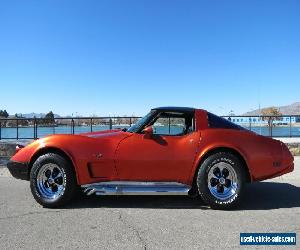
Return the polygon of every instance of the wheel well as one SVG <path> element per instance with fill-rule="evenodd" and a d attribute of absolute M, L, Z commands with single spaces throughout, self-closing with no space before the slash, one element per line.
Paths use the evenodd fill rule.
<path fill-rule="evenodd" d="M 237 151 L 231 148 L 223 147 L 220 147 L 210 150 L 204 154 L 199 162 L 196 170 L 194 176 L 193 182 L 193 186 L 196 184 L 197 174 L 200 167 L 203 162 L 210 156 L 217 153 L 222 152 L 230 153 L 238 157 L 241 162 L 246 174 L 246 180 L 248 183 L 251 182 L 251 176 L 246 162 L 243 156 Z"/>
<path fill-rule="evenodd" d="M 74 166 L 74 165 L 71 159 L 63 150 L 53 147 L 47 147 L 39 150 L 32 156 L 29 164 L 28 179 L 29 181 L 29 177 L 30 175 L 31 169 L 35 161 L 41 156 L 48 153 L 54 153 L 59 155 L 66 159 L 73 167 L 73 169 L 76 177 L 76 172 Z"/>

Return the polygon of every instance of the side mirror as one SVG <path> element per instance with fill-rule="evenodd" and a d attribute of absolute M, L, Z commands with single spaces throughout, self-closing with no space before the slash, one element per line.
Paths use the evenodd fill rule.
<path fill-rule="evenodd" d="M 144 127 L 143 131 L 145 134 L 145 136 L 149 138 L 150 137 L 153 135 L 153 130 L 152 126 L 149 126 L 145 128 Z"/>

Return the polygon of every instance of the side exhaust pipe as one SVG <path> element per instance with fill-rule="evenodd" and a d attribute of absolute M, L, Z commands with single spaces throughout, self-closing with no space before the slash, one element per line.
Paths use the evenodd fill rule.
<path fill-rule="evenodd" d="M 102 183 L 88 184 L 82 186 L 85 194 L 89 196 L 93 194 L 100 195 L 187 195 L 191 187 L 185 184 L 174 182 L 100 182 Z"/>

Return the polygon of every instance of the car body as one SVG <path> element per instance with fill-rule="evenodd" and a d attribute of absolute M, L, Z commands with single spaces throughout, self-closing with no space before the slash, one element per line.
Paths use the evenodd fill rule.
<path fill-rule="evenodd" d="M 260 181 L 282 175 L 292 171 L 294 167 L 293 157 L 286 146 L 282 142 L 256 134 L 202 109 L 175 107 L 160 107 L 153 110 L 127 131 L 118 129 L 73 135 L 51 135 L 35 141 L 23 148 L 19 148 L 8 164 L 8 168 L 13 176 L 20 179 L 30 180 L 31 170 L 38 158 L 48 153 L 57 154 L 69 162 L 73 170 L 76 185 L 84 189 L 87 194 L 95 193 L 99 195 L 112 194 L 187 194 L 199 188 L 194 188 L 201 167 L 209 157 L 222 153 L 229 155 L 229 160 L 223 161 L 219 154 L 220 161 L 229 163 L 226 176 L 231 164 L 235 169 L 236 164 L 244 174 L 239 181 L 248 182 Z M 218 177 L 216 186 L 219 187 L 225 180 Z M 235 172 L 230 177 L 237 177 Z M 221 167 L 214 172 L 220 172 Z M 234 159 L 230 160 L 231 155 Z"/>

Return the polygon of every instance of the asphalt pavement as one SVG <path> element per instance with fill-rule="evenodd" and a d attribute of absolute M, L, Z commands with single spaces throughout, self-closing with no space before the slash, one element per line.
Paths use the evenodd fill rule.
<path fill-rule="evenodd" d="M 250 247 L 241 247 L 239 241 L 239 233 L 244 232 L 296 232 L 298 237 L 297 246 L 285 247 L 293 250 L 300 246 L 300 157 L 295 157 L 295 172 L 279 178 L 252 184 L 247 186 L 245 198 L 241 207 L 234 211 L 220 211 L 212 210 L 197 199 L 179 196 L 128 196 L 84 197 L 75 201 L 63 209 L 46 209 L 37 204 L 31 195 L 28 182 L 12 178 L 4 167 L 0 167 L 0 249 L 76 249 L 80 248 L 93 249 L 211 249 L 226 248 L 235 249 L 239 248 L 248 249 Z M 264 249 L 264 247 L 257 246 L 250 249 Z"/>

